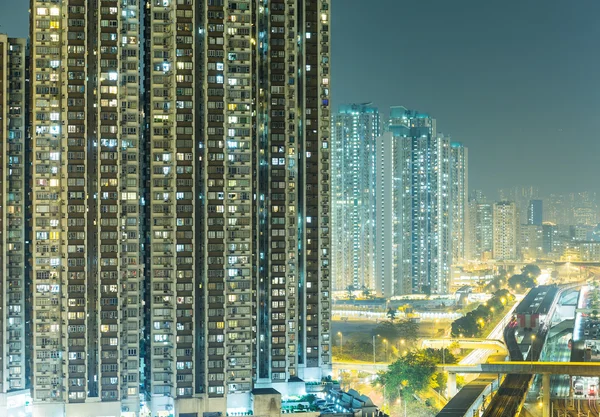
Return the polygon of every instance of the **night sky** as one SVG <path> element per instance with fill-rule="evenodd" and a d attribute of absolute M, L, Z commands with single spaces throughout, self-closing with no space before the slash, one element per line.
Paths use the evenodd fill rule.
<path fill-rule="evenodd" d="M 517 185 L 535 185 L 545 192 L 600 191 L 600 130 L 598 126 L 600 103 L 600 0 L 512 0 L 492 1 L 470 0 L 332 0 L 332 97 L 334 105 L 349 102 L 374 102 L 385 114 L 390 105 L 401 105 L 428 113 L 437 118 L 437 129 L 468 145 L 470 154 L 470 188 L 481 188 L 493 195 L 498 187 Z M 28 0 L 0 0 L 0 31 L 13 36 L 27 36 Z"/>

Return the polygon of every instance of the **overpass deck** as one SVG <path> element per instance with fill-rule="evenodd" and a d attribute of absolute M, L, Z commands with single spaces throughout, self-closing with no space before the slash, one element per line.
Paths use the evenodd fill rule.
<path fill-rule="evenodd" d="M 598 376 L 600 373 L 600 362 L 541 362 L 516 361 L 512 362 L 492 362 L 484 364 L 472 365 L 447 365 L 437 367 L 451 373 L 472 373 L 495 374 L 512 374 L 527 375 L 531 374 L 552 375 L 592 376 Z"/>
<path fill-rule="evenodd" d="M 477 378 L 473 381 L 462 388 L 446 405 L 437 415 L 437 417 L 464 417 L 470 410 L 477 409 L 481 404 L 480 403 L 483 395 L 490 390 L 487 388 L 498 379 L 494 376 L 483 375 Z"/>

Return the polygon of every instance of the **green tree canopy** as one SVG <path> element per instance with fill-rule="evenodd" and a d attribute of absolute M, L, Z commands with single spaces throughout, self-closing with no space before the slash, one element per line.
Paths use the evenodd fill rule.
<path fill-rule="evenodd" d="M 427 356 L 424 351 L 420 350 L 410 352 L 390 365 L 386 371 L 380 371 L 373 385 L 381 384 L 386 386 L 386 394 L 388 398 L 393 401 L 401 396 L 405 398 L 422 391 L 426 389 L 436 382 L 435 377 L 436 363 L 433 358 Z"/>
<path fill-rule="evenodd" d="M 537 265 L 533 264 L 527 264 L 522 270 L 521 275 L 525 275 L 535 279 L 536 278 L 538 278 L 541 274 L 541 270 Z"/>
<path fill-rule="evenodd" d="M 534 278 L 526 274 L 516 274 L 509 278 L 508 283 L 510 288 L 523 291 L 527 289 L 532 288 L 537 284 Z"/>

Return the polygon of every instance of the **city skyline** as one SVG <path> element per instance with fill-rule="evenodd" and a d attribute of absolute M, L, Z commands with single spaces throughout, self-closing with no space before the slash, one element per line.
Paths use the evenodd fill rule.
<path fill-rule="evenodd" d="M 565 371 L 547 362 L 597 362 L 600 366 L 600 195 L 595 172 L 594 109 L 600 105 L 592 86 L 597 55 L 584 50 L 589 35 L 600 31 L 550 0 L 546 6 L 461 0 L 466 9 L 433 1 L 378 0 L 371 5 L 357 0 L 22 0 L 14 7 L 0 0 L 13 19 L 0 18 L 0 414 L 10 417 L 279 417 L 394 417 L 411 414 L 433 417 L 442 409 L 476 411 L 487 417 L 515 416 L 528 403 L 544 417 L 551 417 L 562 397 L 597 398 L 600 379 L 587 367 L 571 363 L 571 379 L 551 378 Z M 457 372 L 480 373 L 457 398 Z M 589 410 L 599 413 L 597 401 L 588 401 Z M 541 384 L 533 383 L 533 373 L 542 374 Z"/>

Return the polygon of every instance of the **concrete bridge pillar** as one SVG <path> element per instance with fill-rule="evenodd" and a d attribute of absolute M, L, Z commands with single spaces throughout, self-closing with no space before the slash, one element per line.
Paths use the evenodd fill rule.
<path fill-rule="evenodd" d="M 542 388 L 543 392 L 542 401 L 542 405 L 543 417 L 550 417 L 551 403 L 551 383 L 550 385 L 551 375 L 549 374 L 542 374 Z"/>
<path fill-rule="evenodd" d="M 447 386 L 448 384 L 448 392 L 449 398 L 451 398 L 455 396 L 457 392 L 456 377 L 456 373 L 449 372 L 448 375 Z"/>

